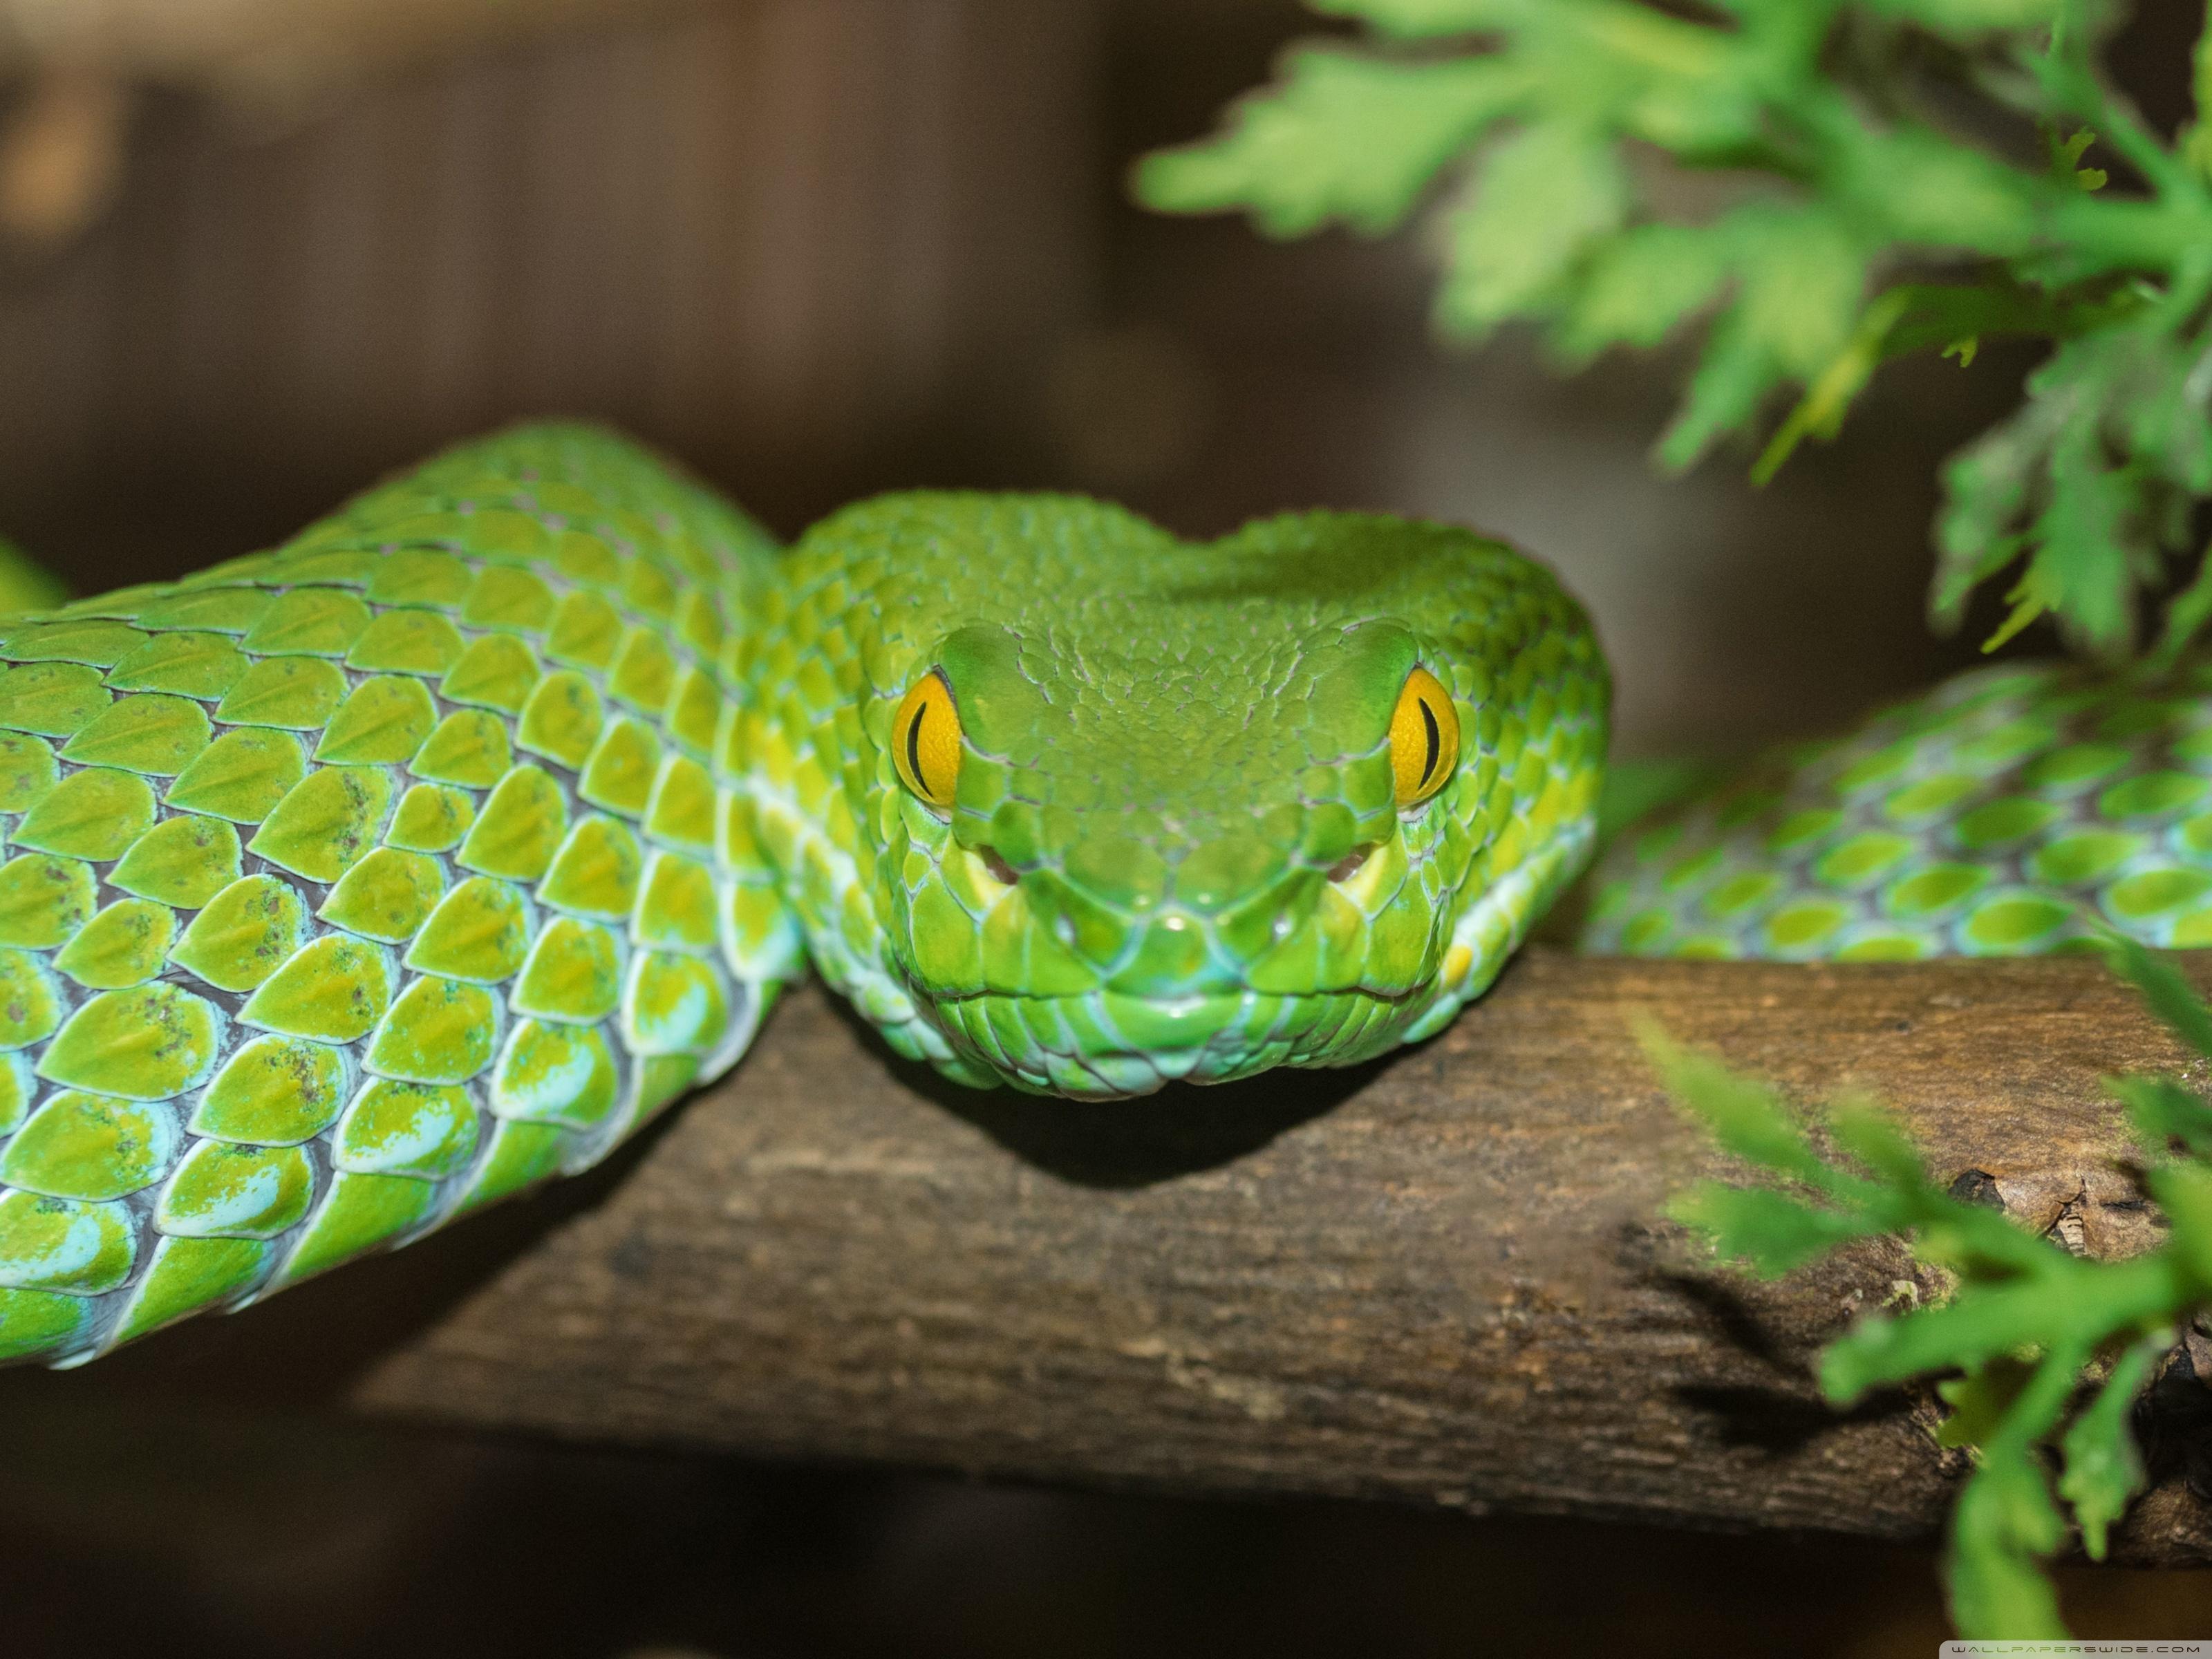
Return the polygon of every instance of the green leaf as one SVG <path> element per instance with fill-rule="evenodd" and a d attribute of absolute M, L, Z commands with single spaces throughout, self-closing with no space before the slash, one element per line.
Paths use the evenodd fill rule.
<path fill-rule="evenodd" d="M 1953 1615 L 1961 1634 L 1970 1640 L 2063 1640 L 2067 1634 L 2052 1588 L 2036 1564 L 2063 1543 L 2065 1525 L 2033 1455 L 2027 1448 L 2008 1447 L 1986 1459 L 1963 1486 L 1955 1504 L 1946 1562 Z"/>
<path fill-rule="evenodd" d="M 2154 672 L 2164 673 L 2172 670 L 2212 617 L 2212 547 L 2208 547 L 2197 573 L 2187 586 L 2170 602 L 2160 641 L 2149 660 Z"/>
<path fill-rule="evenodd" d="M 1978 1282 L 1996 1282 L 2072 1265 L 2071 1260 L 2057 1243 L 2027 1232 L 1998 1211 L 1957 1200 L 1938 1193 L 1912 1206 L 1912 1213 L 1897 1218 L 1893 1225 L 1917 1224 L 1915 1253 L 1927 1261 Z"/>
<path fill-rule="evenodd" d="M 1307 0 L 1312 9 L 1322 14 L 1361 18 L 1382 33 L 1407 38 L 1466 33 L 1504 27 L 1521 21 L 1531 8 L 1530 0 Z M 1560 3 L 1562 0 L 1539 0 L 1539 3 Z"/>
<path fill-rule="evenodd" d="M 1321 11 L 1366 22 L 1382 51 L 1330 43 L 1293 54 L 1278 88 L 1237 107 L 1213 142 L 1148 158 L 1136 175 L 1140 198 L 1173 211 L 1247 208 L 1269 233 L 1294 235 L 1336 221 L 1370 233 L 1399 224 L 1431 184 L 1509 120 L 1517 131 L 1488 155 L 1477 188 L 1448 210 L 1436 317 L 1441 330 L 1476 337 L 1516 318 L 1546 322 L 1560 357 L 1578 366 L 1614 344 L 1651 346 L 1722 301 L 1656 459 L 1679 471 L 1759 418 L 1769 396 L 1795 383 L 1806 390 L 1753 470 L 1762 482 L 1806 436 L 1829 436 L 1880 363 L 1908 349 L 1972 353 L 1990 336 L 2021 332 L 2063 343 L 2032 379 L 2027 406 L 1948 463 L 1930 618 L 1954 624 L 1978 586 L 2026 560 L 2000 641 L 2049 616 L 2071 646 L 2115 659 L 2136 648 L 2138 611 L 2200 497 L 2212 496 L 2212 123 L 2186 129 L 2179 157 L 2100 82 L 2095 57 L 2119 9 L 2105 0 L 1724 0 L 1687 9 L 1648 0 L 1314 0 Z M 1908 30 L 1942 36 L 1979 76 L 1983 112 L 1930 97 L 1888 40 Z M 1931 264 L 1961 272 L 1962 281 L 1906 285 L 1915 300 L 1889 331 L 1861 306 L 1870 277 Z M 2047 157 L 2025 166 L 1981 138 L 1996 113 L 2025 114 L 2046 135 Z M 2185 594 L 2165 632 L 2164 660 L 2212 622 L 2212 580 Z M 2085 159 L 2100 141 L 2128 162 L 2144 187 L 2117 193 Z M 2198 47 L 2199 104 L 2212 102 L 2212 46 Z"/>
<path fill-rule="evenodd" d="M 1973 37 L 2014 29 L 2049 27 L 2066 12 L 2069 0 L 1868 0 L 1869 9 L 1953 37 Z"/>
<path fill-rule="evenodd" d="M 1702 1122 L 1728 1152 L 1760 1167 L 1826 1187 L 1846 1185 L 1813 1149 L 1778 1096 L 1767 1085 L 1734 1072 L 1709 1057 L 1674 1043 L 1655 1024 L 1646 1024 L 1638 1032 L 1644 1050 L 1671 1093 Z"/>
<path fill-rule="evenodd" d="M 1840 1103 L 1831 1115 L 1831 1129 L 1838 1147 L 1869 1167 L 1884 1185 L 1904 1194 L 1933 1196 L 1921 1157 L 1888 1109 L 1867 1097 L 1856 1097 Z"/>
<path fill-rule="evenodd" d="M 2076 1417 L 2062 1442 L 2063 1472 L 2057 1485 L 2060 1497 L 2072 1505 L 2086 1552 L 2094 1561 L 2105 1559 L 2109 1529 L 2144 1483 L 2145 1470 L 2130 1425 L 2132 1408 L 2154 1367 L 2172 1343 L 2172 1329 L 2161 1329 L 2137 1341 L 2123 1354 L 2092 1404 Z"/>
<path fill-rule="evenodd" d="M 1698 1184 L 1669 1205 L 1667 1213 L 1674 1219 L 1708 1235 L 1717 1253 L 1724 1259 L 1746 1262 L 1761 1279 L 1778 1279 L 1848 1242 L 1879 1231 L 1833 1209 L 1815 1207 L 1769 1188 L 1744 1188 L 1711 1182 Z"/>
<path fill-rule="evenodd" d="M 1952 1412 L 1938 1427 L 1936 1437 L 1940 1444 L 1952 1448 L 1977 1447 L 1991 1439 L 2035 1374 L 2034 1364 L 2008 1355 L 1999 1357 L 1967 1375 L 1938 1382 L 1936 1391 Z"/>
<path fill-rule="evenodd" d="M 2064 1543 L 2065 1523 L 2042 1468 L 2047 1450 L 2063 1451 L 2060 1487 L 2095 1556 L 2143 1480 L 2140 1458 L 2129 1435 L 2129 1408 L 2171 1340 L 2171 1328 L 2212 1298 L 2212 1162 L 2204 1158 L 2156 1164 L 2145 1178 L 2170 1227 L 2159 1248 L 2124 1261 L 2079 1260 L 1990 1211 L 1936 1189 L 1917 1151 L 1890 1115 L 1870 1099 L 1845 1099 L 1831 1115 L 1839 1152 L 1867 1166 L 1875 1179 L 1859 1180 L 1814 1151 L 1773 1090 L 1672 1042 L 1647 1024 L 1640 1037 L 1669 1085 L 1732 1153 L 1820 1190 L 1813 1201 L 1769 1188 L 1705 1183 L 1676 1198 L 1668 1213 L 1708 1235 L 1719 1253 L 1768 1278 L 1789 1272 L 1858 1237 L 1909 1229 L 1916 1256 L 1950 1269 L 1958 1286 L 1950 1301 L 1903 1315 L 1869 1316 L 1822 1353 L 1818 1373 L 1825 1394 L 1840 1407 L 1881 1386 L 1961 1370 L 1936 1387 L 1952 1411 L 1937 1433 L 1942 1443 L 1973 1449 L 1978 1465 L 1960 1495 L 1945 1561 L 1954 1619 L 1966 1638 L 2056 1639 L 2063 1631 L 2042 1564 Z M 2161 1143 L 2172 1135 L 2212 1156 L 2212 1106 L 2168 1079 L 2130 1076 L 2107 1083 L 2146 1133 Z M 2191 1042 L 2212 1042 L 2212 1015 L 2169 958 L 2115 939 L 2111 960 Z M 2091 1357 L 2118 1348 L 2121 1356 L 2087 1408 L 2064 1423 Z"/>
<path fill-rule="evenodd" d="M 1982 1366 L 2004 1354 L 2045 1341 L 2054 1328 L 2069 1329 L 2085 1321 L 2094 1323 L 2101 1288 L 2090 1275 L 2050 1275 L 1976 1288 L 1972 1295 L 1899 1317 L 1883 1315 L 1866 1317 L 1823 1353 L 1819 1375 L 1829 1399 L 1847 1406 L 1872 1389 L 1933 1370 Z"/>
<path fill-rule="evenodd" d="M 1437 298 L 1438 318 L 1445 329 L 1477 337 L 1508 318 L 1541 312 L 1587 249 L 1620 226 L 1628 209 L 1628 183 L 1616 154 L 1598 131 L 1557 120 L 1529 126 L 1492 149 L 1480 169 L 1472 201 L 1447 221 L 1451 254 L 1449 274 Z"/>
<path fill-rule="evenodd" d="M 2193 54 L 2192 93 L 2197 119 L 2185 128 L 2181 138 L 2182 155 L 2201 177 L 2212 180 L 2212 27 L 2201 32 Z"/>
<path fill-rule="evenodd" d="M 1865 252 L 1837 219 L 1823 212 L 1760 205 L 1738 210 L 1716 228 L 1728 246 L 1737 287 L 1736 300 L 1717 324 L 1680 412 L 1662 439 L 1658 453 L 1664 465 L 1678 471 L 1694 464 L 1722 433 L 1747 423 L 1767 392 L 1787 378 L 1814 379 L 1845 348 L 1857 317 L 1867 270 Z"/>
<path fill-rule="evenodd" d="M 2145 1172 L 2144 1182 L 2171 1224 L 2167 1249 L 2176 1263 L 2193 1281 L 2197 1296 L 2212 1295 L 2212 1170 L 2201 1163 L 2169 1164 Z"/>
<path fill-rule="evenodd" d="M 1899 287 L 1881 296 L 1868 307 L 1846 343 L 1810 383 L 1804 396 L 1771 438 L 1752 470 L 1753 483 L 1762 486 L 1771 480 L 1798 444 L 1808 435 L 1832 440 L 1839 430 L 1845 413 L 1885 357 L 1886 343 L 1912 303 L 1912 289 Z"/>
<path fill-rule="evenodd" d="M 1632 226 L 1591 249 L 1581 279 L 1565 302 L 1553 335 L 1553 345 L 1571 362 L 1580 364 L 1614 344 L 1652 347 L 1715 297 L 1729 274 L 1725 250 L 1709 234 L 1686 227 L 1655 222 Z"/>
<path fill-rule="evenodd" d="M 2103 941 L 2108 966 L 2137 989 L 2155 1017 L 2196 1053 L 2212 1059 L 2212 1012 L 2172 956 L 2153 951 L 2132 939 L 2114 933 Z"/>
<path fill-rule="evenodd" d="M 1757 208 L 1738 210 L 1723 228 L 1738 249 L 1737 266 L 1746 325 L 1789 374 L 1805 379 L 1815 374 L 1844 346 L 1859 313 L 1867 271 L 1867 249 L 1840 216 L 1822 210 L 1784 210 Z"/>
<path fill-rule="evenodd" d="M 2161 550 L 2178 548 L 2187 528 L 2186 498 L 2212 489 L 2212 418 L 2201 383 L 2212 370 L 2212 339 L 2181 331 L 2194 326 L 2191 289 L 2148 301 L 2106 303 L 2051 313 L 2054 329 L 2082 328 L 2028 379 L 2028 404 L 1947 466 L 1948 502 L 1938 525 L 1941 552 L 1935 611 L 1954 614 L 1974 584 L 2025 549 L 2031 556 L 2021 602 L 2056 614 L 2071 641 L 2111 659 L 2132 645 L 2137 592 L 2162 574 Z M 2205 598 L 2187 600 L 2170 623 L 2168 639 L 2185 638 Z"/>
<path fill-rule="evenodd" d="M 2033 564 L 2005 597 L 2013 608 L 1979 648 L 1985 654 L 1995 653 L 2051 611 L 2055 598 L 2045 590 L 2042 571 Z"/>
<path fill-rule="evenodd" d="M 1511 62 L 1494 57 L 1462 58 L 1427 63 L 1404 62 L 1330 47 L 1308 46 L 1288 54 L 1281 86 L 1237 105 L 1217 138 L 1143 157 L 1133 175 L 1136 197 L 1155 210 L 1188 213 L 1245 208 L 1268 234 L 1293 237 L 1339 219 L 1369 234 L 1397 226 L 1438 172 L 1486 128 L 1513 110 L 1526 94 L 1527 79 Z"/>
<path fill-rule="evenodd" d="M 1946 1563 L 1954 1620 L 1967 1639 L 2062 1639 L 2065 1633 L 2051 1586 L 2039 1565 L 2064 1542 L 2064 1525 L 2042 1469 L 2037 1449 L 2062 1415 L 2092 1347 L 2086 1343 L 2057 1343 L 2034 1367 L 1981 1440 L 1980 1464 L 1967 1481 L 1954 1508 Z"/>
<path fill-rule="evenodd" d="M 2154 1152 L 2165 1153 L 2171 1140 L 2179 1139 L 2195 1157 L 2212 1156 L 2212 1105 L 2171 1077 L 2130 1075 L 2105 1079 L 2106 1091 L 2127 1105 L 2139 1136 Z"/>
<path fill-rule="evenodd" d="M 2037 589 L 2091 648 L 2111 658 L 2123 653 L 2130 642 L 2132 623 L 2129 561 L 2130 517 L 2137 494 L 2128 477 L 2106 462 L 2100 438 L 2090 421 L 2072 422 L 2052 448 L 2049 460 L 2050 501 L 2033 527 L 2039 545 L 2028 567 Z"/>
<path fill-rule="evenodd" d="M 1979 255 L 2007 256 L 2027 251 L 2038 228 L 2038 209 L 2049 187 L 2013 167 L 1917 126 L 1902 126 L 1891 131 L 1869 133 L 1863 143 L 1851 147 L 1837 179 L 1837 194 L 1881 216 L 1888 239 L 1928 248 L 1970 250 Z"/>
<path fill-rule="evenodd" d="M 2056 128 L 2047 127 L 2045 131 L 2045 146 L 2049 159 L 2051 177 L 2063 183 L 2075 178 L 2079 169 L 2080 159 L 2097 137 L 2094 131 L 2086 127 L 2063 139 Z"/>
<path fill-rule="evenodd" d="M 2119 339 L 2125 354 L 2113 367 L 2115 416 L 2124 453 L 2150 464 L 2159 475 L 2194 495 L 2212 491 L 2212 415 L 2203 381 L 2212 378 L 2212 342 L 2169 341 L 2144 331 Z"/>
<path fill-rule="evenodd" d="M 1765 396 L 1782 381 L 1781 369 L 1747 327 L 1740 307 L 1730 309 L 1716 324 L 1690 382 L 1683 404 L 1661 437 L 1654 453 L 1661 466 L 1678 473 L 1694 465 L 1722 434 L 1748 423 Z"/>
<path fill-rule="evenodd" d="M 1974 588 L 2011 562 L 2026 546 L 2027 538 L 2010 533 L 2013 524 L 2027 506 L 2050 438 L 2065 417 L 2063 410 L 2033 402 L 1960 451 L 1945 464 L 1942 475 L 1946 498 L 1937 522 L 1939 562 L 1931 592 L 1931 611 L 1939 623 L 1955 623 Z"/>

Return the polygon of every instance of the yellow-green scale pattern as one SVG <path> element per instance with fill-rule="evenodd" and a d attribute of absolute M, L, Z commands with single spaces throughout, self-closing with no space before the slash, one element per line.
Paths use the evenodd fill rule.
<path fill-rule="evenodd" d="M 847 509 L 781 553 L 745 518 L 639 449 L 596 429 L 528 427 L 456 450 L 364 495 L 287 545 L 191 577 L 0 623 L 0 1358 L 76 1362 L 200 1309 L 236 1305 L 599 1158 L 695 1082 L 735 1063 L 777 991 L 810 961 L 900 1048 L 964 1081 L 1097 1098 L 1364 1057 L 1437 1030 L 1481 989 L 1589 853 L 1606 738 L 1607 674 L 1583 613 L 1540 567 L 1466 531 L 1359 514 L 1298 514 L 1189 544 L 1120 509 L 1078 497 L 909 494 Z M 957 794 L 942 811 L 903 787 L 891 751 L 895 709 L 927 674 L 942 676 L 961 722 Z M 1441 681 L 1461 729 L 1456 765 L 1437 793 L 1401 807 L 1389 744 L 1394 710 L 1416 666 Z"/>
<path fill-rule="evenodd" d="M 81 1360 L 198 1309 L 246 1302 L 380 1245 L 403 1241 L 551 1173 L 587 1166 L 694 1081 L 732 1060 L 793 962 L 793 942 L 737 811 L 725 736 L 737 723 L 736 631 L 775 555 L 755 526 L 627 446 L 589 429 L 542 427 L 459 450 L 365 496 L 278 550 L 0 626 L 0 1357 Z"/>
<path fill-rule="evenodd" d="M 1489 982 L 1537 915 L 1588 858 L 1606 738 L 1607 678 L 1585 618 L 1547 573 L 1503 545 L 1459 529 L 1371 515 L 1315 513 L 1264 520 L 1211 544 L 1184 543 L 1121 507 L 1073 497 L 925 494 L 887 497 L 841 512 L 805 534 L 762 602 L 746 744 L 762 848 L 783 879 L 816 967 L 900 1048 L 964 1081 L 1093 1098 L 1145 1094 L 1176 1079 L 1212 1083 L 1280 1066 L 1347 1065 L 1437 1030 Z M 1456 769 L 1442 793 L 1410 811 L 1396 803 L 1389 738 L 1392 708 L 1416 665 L 1449 690 L 1462 733 Z M 890 729 L 903 692 L 932 671 L 949 685 L 963 727 L 957 799 L 941 815 L 897 783 Z"/>
<path fill-rule="evenodd" d="M 1778 752 L 1723 787 L 1656 817 L 1610 848 L 1598 874 L 1581 947 L 1598 954 L 1895 961 L 1952 955 L 2019 955 L 2085 948 L 2112 931 L 2173 949 L 2212 945 L 2212 666 L 2118 676 L 2049 662 L 1976 670 L 1872 717 L 1838 739 Z"/>

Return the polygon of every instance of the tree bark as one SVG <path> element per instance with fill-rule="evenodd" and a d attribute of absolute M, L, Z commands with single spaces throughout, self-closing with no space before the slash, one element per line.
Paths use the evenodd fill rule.
<path fill-rule="evenodd" d="M 1936 1290 L 1896 1243 L 1868 1245 L 1775 1286 L 1713 1269 L 1660 1211 L 1669 1193 L 1729 1168 L 1659 1089 L 1630 1029 L 1637 1012 L 1813 1102 L 1846 1086 L 1874 1089 L 1901 1109 L 1940 1174 L 2094 1255 L 2144 1249 L 2158 1225 L 2122 1165 L 2129 1141 L 2100 1075 L 2183 1065 L 2182 1052 L 2099 965 L 2081 959 L 1844 967 L 1597 962 L 1536 949 L 1435 1042 L 1349 1073 L 1273 1073 L 1243 1085 L 1105 1107 L 961 1090 L 895 1060 L 819 992 L 793 995 L 734 1077 L 684 1107 L 592 1208 L 544 1233 L 428 1326 L 375 1358 L 350 1395 L 372 1411 L 572 1437 L 1171 1490 L 1325 1493 L 1696 1525 L 1820 1528 L 1905 1537 L 1936 1528 L 1962 1466 L 1929 1438 L 1930 1404 L 1906 1392 L 1835 1414 L 1810 1384 L 1810 1357 L 1863 1309 Z M 2193 1562 L 2212 1553 L 2204 1505 L 2173 1475 L 2139 1505 L 2114 1553 L 2134 1561 Z M 2183 1371 L 2180 1435 L 2205 1389 Z"/>

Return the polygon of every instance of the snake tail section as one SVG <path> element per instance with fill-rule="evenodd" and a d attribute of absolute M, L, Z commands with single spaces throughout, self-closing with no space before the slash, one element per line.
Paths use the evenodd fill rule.
<path fill-rule="evenodd" d="M 1601 862 L 1581 948 L 1605 955 L 1897 961 L 1961 955 L 2021 955 L 2089 948 L 2112 930 L 2156 946 L 2212 946 L 2212 665 L 2168 676 L 2115 675 L 2054 663 L 2022 663 L 1972 670 L 1872 717 L 1838 739 L 1777 753 L 1732 782 L 1622 835 Z"/>
<path fill-rule="evenodd" d="M 200 1309 L 236 1306 L 371 1249 L 405 1241 L 547 1176 L 592 1164 L 690 1085 L 732 1065 L 799 959 L 798 935 L 746 823 L 728 753 L 739 718 L 738 626 L 776 554 L 759 528 L 637 448 L 588 428 L 540 426 L 461 447 L 371 491 L 276 550 L 0 625 L 0 1358 L 77 1362 Z"/>

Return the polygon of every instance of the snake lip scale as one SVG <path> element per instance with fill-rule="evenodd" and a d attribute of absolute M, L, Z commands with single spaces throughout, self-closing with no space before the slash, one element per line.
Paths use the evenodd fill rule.
<path fill-rule="evenodd" d="M 695 1085 L 737 1063 L 783 987 L 811 967 L 905 1054 L 963 1083 L 1097 1100 L 1372 1057 L 1446 1025 L 1591 859 L 1611 695 L 1605 662 L 1583 610 L 1542 565 L 1466 528 L 1362 513 L 1288 514 L 1191 544 L 1113 504 L 1069 495 L 908 491 L 842 509 L 782 550 L 740 512 L 641 447 L 594 427 L 544 423 L 465 444 L 373 488 L 277 549 L 0 625 L 0 1358 L 74 1364 L 202 1309 L 237 1306 L 600 1158 Z M 2161 945 L 2212 939 L 2212 681 L 2112 684 L 2033 667 L 1971 676 L 1625 838 L 1601 871 L 1585 945 L 1638 953 L 1850 956 L 2060 948 L 2085 936 L 2084 910 Z"/>

